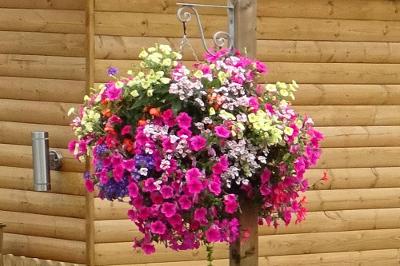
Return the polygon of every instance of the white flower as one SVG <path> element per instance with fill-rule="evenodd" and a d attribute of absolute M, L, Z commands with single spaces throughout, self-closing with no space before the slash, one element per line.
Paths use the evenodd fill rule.
<path fill-rule="evenodd" d="M 73 114 L 75 112 L 75 108 L 73 107 L 71 107 L 68 112 L 67 115 L 70 116 L 72 115 L 70 114 Z"/>
<path fill-rule="evenodd" d="M 145 50 L 141 50 L 143 51 L 139 54 L 139 58 L 143 59 L 147 57 L 148 55 L 148 54 Z"/>
<path fill-rule="evenodd" d="M 139 174 L 143 176 L 147 176 L 148 172 L 148 169 L 146 168 L 141 168 L 140 167 Z"/>
<path fill-rule="evenodd" d="M 139 94 L 137 90 L 133 90 L 130 94 L 131 96 L 135 98 L 139 96 Z"/>

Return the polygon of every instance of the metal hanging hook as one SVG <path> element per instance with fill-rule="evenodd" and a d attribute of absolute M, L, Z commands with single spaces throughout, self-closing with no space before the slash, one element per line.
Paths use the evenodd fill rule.
<path fill-rule="evenodd" d="M 216 55 L 208 47 L 205 38 L 204 32 L 198 11 L 195 7 L 206 7 L 225 8 L 228 10 L 229 24 L 229 32 L 219 31 L 214 34 L 212 39 L 215 46 L 220 49 L 226 45 L 228 49 L 232 51 L 234 46 L 234 5 L 229 4 L 227 6 L 217 5 L 193 4 L 185 3 L 176 3 L 181 6 L 177 11 L 177 18 L 183 23 L 184 31 L 184 38 L 188 39 L 186 34 L 187 28 L 186 24 L 190 21 L 192 17 L 192 13 L 194 14 L 196 19 L 200 34 L 200 38 L 204 49 L 207 53 L 211 55 Z"/>

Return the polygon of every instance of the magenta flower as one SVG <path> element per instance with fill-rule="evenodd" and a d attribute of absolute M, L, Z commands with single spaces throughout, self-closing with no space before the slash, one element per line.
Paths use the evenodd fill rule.
<path fill-rule="evenodd" d="M 154 183 L 154 179 L 153 178 L 149 178 L 145 180 L 144 183 L 143 191 L 147 192 L 151 192 L 157 190 L 157 188 Z"/>
<path fill-rule="evenodd" d="M 105 94 L 108 100 L 113 101 L 119 100 L 121 98 L 122 94 L 122 89 L 115 87 L 115 84 L 113 84 L 107 88 L 105 92 Z"/>
<path fill-rule="evenodd" d="M 181 129 L 177 132 L 177 134 L 180 138 L 181 137 L 184 135 L 188 137 L 191 137 L 192 136 L 192 132 L 187 128 L 183 128 Z"/>
<path fill-rule="evenodd" d="M 172 109 L 167 109 L 162 113 L 161 117 L 166 125 L 170 127 L 174 126 L 176 122 L 173 111 Z"/>
<path fill-rule="evenodd" d="M 136 198 L 139 194 L 139 189 L 135 182 L 131 182 L 128 186 L 129 197 L 130 196 L 132 198 Z"/>
<path fill-rule="evenodd" d="M 221 232 L 220 234 L 221 229 L 216 225 L 214 223 L 206 232 L 206 237 L 207 241 L 211 243 L 213 242 L 217 242 L 221 241 Z"/>
<path fill-rule="evenodd" d="M 74 153 L 75 147 L 78 142 L 75 140 L 71 140 L 70 142 L 69 140 L 68 146 L 68 150 L 72 153 Z"/>
<path fill-rule="evenodd" d="M 214 195 L 218 196 L 221 192 L 221 182 L 219 177 L 217 176 L 216 176 L 209 182 L 208 187 L 208 188 Z"/>
<path fill-rule="evenodd" d="M 214 130 L 216 135 L 221 138 L 225 138 L 225 139 L 230 137 L 230 132 L 226 127 L 221 125 L 222 126 L 216 126 Z"/>
<path fill-rule="evenodd" d="M 176 208 L 175 204 L 167 202 L 163 204 L 161 208 L 161 213 L 162 213 L 168 218 L 169 218 L 175 215 L 176 213 Z"/>
<path fill-rule="evenodd" d="M 159 205 L 163 203 L 163 198 L 161 194 L 157 191 L 153 191 L 152 193 L 151 191 L 150 197 L 153 203 L 157 205 Z"/>
<path fill-rule="evenodd" d="M 233 194 L 227 194 L 229 195 L 225 195 L 224 198 L 225 212 L 231 214 L 235 213 L 236 212 L 239 205 L 235 195 Z"/>
<path fill-rule="evenodd" d="M 192 168 L 186 172 L 186 180 L 188 189 L 191 194 L 197 194 L 201 192 L 203 188 L 203 185 L 200 179 L 200 178 L 202 175 L 198 168 Z"/>
<path fill-rule="evenodd" d="M 153 254 L 155 252 L 155 248 L 153 244 L 149 243 L 145 243 L 147 244 L 142 244 L 141 247 L 144 253 L 147 255 Z"/>
<path fill-rule="evenodd" d="M 132 171 L 134 169 L 135 165 L 135 161 L 134 159 L 130 159 L 128 160 L 124 160 L 123 163 L 123 167 L 128 171 Z"/>
<path fill-rule="evenodd" d="M 131 134 L 132 128 L 132 126 L 130 125 L 126 125 L 122 128 L 121 133 L 121 135 L 126 135 Z"/>
<path fill-rule="evenodd" d="M 184 195 L 180 197 L 178 201 L 180 206 L 183 210 L 187 210 L 191 208 L 192 206 L 192 202 L 189 198 L 188 196 Z"/>
<path fill-rule="evenodd" d="M 166 230 L 166 228 L 165 224 L 160 221 L 154 221 L 156 222 L 152 222 L 150 228 L 152 233 L 161 235 L 165 234 Z"/>
<path fill-rule="evenodd" d="M 196 152 L 201 150 L 205 148 L 207 143 L 207 140 L 203 137 L 199 135 L 197 136 L 195 136 L 190 139 L 190 146 L 192 149 L 192 150 L 196 151 Z"/>
<path fill-rule="evenodd" d="M 119 165 L 114 166 L 113 171 L 113 176 L 115 181 L 120 182 L 122 180 L 124 172 L 124 168 L 123 168 L 122 164 L 117 164 Z"/>
<path fill-rule="evenodd" d="M 268 71 L 268 70 L 267 66 L 263 63 L 259 61 L 257 61 L 255 62 L 256 66 L 256 69 L 259 73 L 264 74 L 262 73 L 267 73 Z"/>
<path fill-rule="evenodd" d="M 259 107 L 259 103 L 257 97 L 253 97 L 255 96 L 251 97 L 250 97 L 248 101 L 249 106 L 251 109 L 251 110 L 255 112 L 258 111 Z"/>
<path fill-rule="evenodd" d="M 173 197 L 173 193 L 174 191 L 172 187 L 170 186 L 162 186 L 161 191 L 160 189 L 161 194 L 164 199 L 168 199 Z"/>
<path fill-rule="evenodd" d="M 85 182 L 85 186 L 88 192 L 93 192 L 94 190 L 94 185 L 92 180 L 88 179 L 86 179 Z"/>
<path fill-rule="evenodd" d="M 177 116 L 176 120 L 178 124 L 178 125 L 181 129 L 183 128 L 187 129 L 190 128 L 192 120 L 192 119 L 186 112 L 182 112 Z"/>
<path fill-rule="evenodd" d="M 271 171 L 269 169 L 265 168 L 261 175 L 261 183 L 263 184 L 267 183 L 270 179 L 271 175 Z"/>
<path fill-rule="evenodd" d="M 203 207 L 201 208 L 199 208 L 195 210 L 194 215 L 194 220 L 200 223 L 201 224 L 207 224 L 207 219 L 206 217 L 207 213 L 207 209 Z"/>

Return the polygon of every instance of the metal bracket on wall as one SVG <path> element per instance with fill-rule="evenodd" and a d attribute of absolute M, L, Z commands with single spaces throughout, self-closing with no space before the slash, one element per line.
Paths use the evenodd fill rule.
<path fill-rule="evenodd" d="M 181 6 L 177 11 L 177 18 L 182 22 L 184 30 L 184 38 L 186 38 L 186 24 L 190 21 L 192 17 L 192 13 L 194 14 L 196 19 L 200 34 L 200 38 L 202 42 L 203 47 L 208 54 L 215 55 L 208 47 L 206 42 L 203 28 L 201 22 L 200 16 L 196 8 L 200 7 L 217 8 L 223 8 L 227 9 L 228 17 L 228 32 L 224 31 L 220 31 L 216 32 L 213 36 L 213 42 L 216 47 L 221 48 L 226 45 L 228 49 L 232 50 L 234 49 L 235 29 L 235 0 L 228 0 L 227 5 L 213 5 L 203 4 L 181 3 L 177 3 L 177 5 Z"/>

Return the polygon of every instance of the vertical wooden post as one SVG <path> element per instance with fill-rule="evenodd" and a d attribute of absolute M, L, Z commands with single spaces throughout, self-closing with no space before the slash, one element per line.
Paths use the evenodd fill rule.
<path fill-rule="evenodd" d="M 86 93 L 88 96 L 90 92 L 90 88 L 94 86 L 94 77 L 95 69 L 94 65 L 95 55 L 95 39 L 94 41 L 95 29 L 94 12 L 95 0 L 86 0 L 86 67 Z M 91 266 L 95 266 L 95 256 L 94 233 L 94 194 L 86 191 L 85 197 L 86 207 L 86 214 L 85 218 L 86 222 L 86 265 Z M 86 163 L 86 170 L 90 171 L 91 167 L 89 157 Z"/>
<path fill-rule="evenodd" d="M 0 266 L 3 266 L 3 229 L 5 226 L 4 224 L 0 224 Z"/>
<path fill-rule="evenodd" d="M 242 212 L 239 217 L 241 228 L 241 232 L 240 239 L 230 245 L 230 266 L 258 266 L 258 209 L 254 202 L 244 197 L 243 196 L 240 200 Z M 254 58 L 256 55 L 256 47 L 257 39 L 256 35 L 257 9 L 257 0 L 231 0 L 235 7 L 235 33 L 234 44 L 235 48 L 240 50 L 242 53 Z"/>

